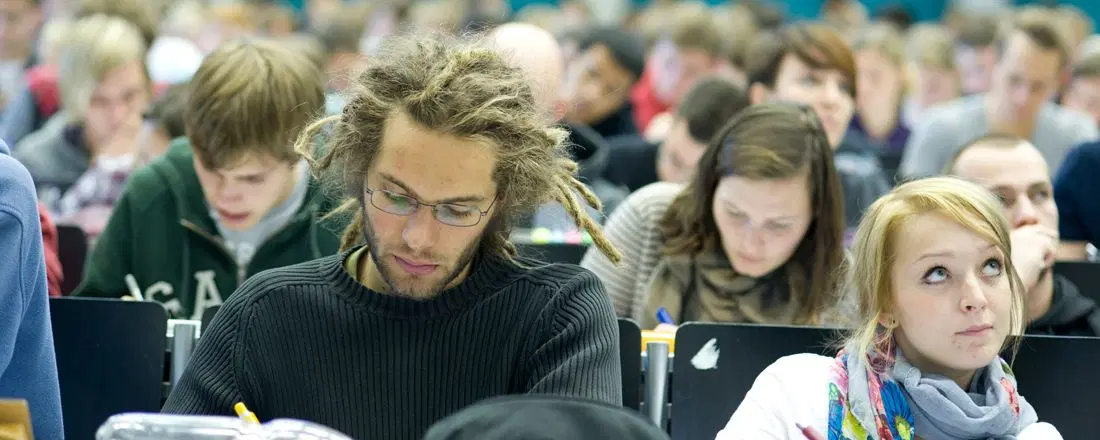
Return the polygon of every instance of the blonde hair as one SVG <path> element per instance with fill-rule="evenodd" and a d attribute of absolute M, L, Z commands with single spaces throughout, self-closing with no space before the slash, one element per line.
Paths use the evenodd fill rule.
<path fill-rule="evenodd" d="M 144 60 L 146 52 L 146 47 L 138 28 L 124 19 L 103 14 L 97 14 L 77 20 L 65 33 L 58 59 L 59 90 L 62 107 L 70 118 L 75 121 L 83 120 L 90 105 L 91 96 L 99 83 L 109 73 L 119 68 L 135 62 L 141 63 L 141 70 L 145 72 Z"/>
<path fill-rule="evenodd" d="M 900 230 L 916 215 L 934 213 L 949 219 L 993 244 L 1004 255 L 1003 266 L 1009 282 L 1011 297 L 1009 337 L 1005 341 L 1005 347 L 1016 346 L 1025 326 L 1023 311 L 1024 289 L 1011 259 L 1010 229 L 1003 215 L 1003 207 L 995 196 L 979 185 L 953 177 L 935 177 L 908 182 L 899 186 L 872 204 L 860 223 L 852 249 L 854 263 L 849 274 L 848 293 L 857 297 L 857 321 L 846 345 L 856 347 L 856 353 L 872 371 L 880 373 L 892 363 L 893 329 L 882 326 L 879 321 L 883 313 L 892 311 L 894 299 L 891 284 L 891 272 L 896 261 Z"/>
<path fill-rule="evenodd" d="M 866 50 L 872 51 L 880 55 L 896 68 L 902 80 L 900 93 L 904 96 L 908 89 L 910 82 L 907 77 L 905 53 L 905 40 L 895 26 L 885 23 L 876 23 L 863 28 L 856 36 L 852 45 L 852 52 L 855 53 Z"/>
<path fill-rule="evenodd" d="M 746 5 L 739 4 L 717 6 L 712 9 L 712 13 L 717 29 L 722 36 L 725 57 L 733 65 L 739 68 L 743 66 L 745 53 L 751 42 L 759 30 L 751 10 Z"/>
<path fill-rule="evenodd" d="M 944 26 L 928 24 L 918 24 L 911 28 L 906 37 L 905 49 L 906 57 L 910 62 L 918 65 L 931 67 L 941 70 L 955 71 L 956 67 L 953 55 L 955 42 L 950 32 Z"/>
<path fill-rule="evenodd" d="M 67 30 L 73 23 L 72 18 L 62 17 L 58 17 L 44 22 L 41 28 L 37 48 L 42 59 L 42 63 L 47 65 L 54 64 L 59 59 L 64 47 L 65 39 Z"/>
<path fill-rule="evenodd" d="M 867 26 L 861 30 L 853 42 L 852 47 L 853 52 L 864 50 L 872 50 L 882 55 L 891 63 L 900 68 L 904 66 L 905 60 L 905 41 L 901 34 L 893 25 L 884 23 L 876 23 Z"/>
<path fill-rule="evenodd" d="M 254 5 L 243 3 L 229 3 L 211 7 L 208 11 L 208 18 L 212 21 L 222 26 L 239 30 L 249 33 L 254 33 L 258 31 L 260 26 L 260 9 Z"/>
<path fill-rule="evenodd" d="M 80 0 L 74 18 L 79 20 L 96 15 L 102 14 L 123 19 L 135 26 L 139 32 L 145 47 L 151 46 L 157 37 L 160 19 L 158 9 L 154 3 L 148 0 Z"/>
<path fill-rule="evenodd" d="M 1080 45 L 1086 38 L 1094 33 L 1095 29 L 1095 23 L 1086 13 L 1076 6 L 1066 4 L 1057 6 L 1054 12 L 1057 18 L 1066 31 L 1071 44 L 1070 51 L 1077 51 Z"/>

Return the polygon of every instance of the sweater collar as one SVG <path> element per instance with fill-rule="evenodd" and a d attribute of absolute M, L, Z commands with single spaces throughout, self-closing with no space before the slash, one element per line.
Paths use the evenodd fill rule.
<path fill-rule="evenodd" d="M 395 319 L 411 320 L 430 319 L 454 314 L 462 311 L 500 291 L 523 273 L 520 267 L 499 257 L 480 250 L 471 263 L 471 269 L 466 278 L 456 286 L 446 289 L 433 298 L 427 299 L 416 299 L 379 292 L 366 287 L 351 275 L 344 267 L 344 263 L 351 254 L 366 246 L 361 245 L 344 252 L 325 269 L 325 276 L 336 293 L 352 304 L 366 309 L 373 313 Z M 364 253 L 360 258 L 372 258 L 368 253 Z"/>

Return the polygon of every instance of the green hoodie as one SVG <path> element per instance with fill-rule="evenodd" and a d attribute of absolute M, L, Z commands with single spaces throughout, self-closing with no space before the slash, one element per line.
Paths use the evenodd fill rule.
<path fill-rule="evenodd" d="M 126 274 L 133 276 L 145 299 L 162 303 L 173 318 L 198 319 L 207 307 L 220 304 L 248 277 L 265 270 L 294 264 L 338 253 L 339 236 L 347 222 L 347 218 L 315 220 L 333 207 L 323 196 L 316 182 L 312 181 L 302 206 L 287 224 L 262 244 L 248 265 L 239 266 L 219 236 L 193 166 L 193 155 L 186 137 L 174 141 L 165 156 L 134 172 L 87 261 L 83 281 L 73 295 L 118 298 L 129 295 Z"/>

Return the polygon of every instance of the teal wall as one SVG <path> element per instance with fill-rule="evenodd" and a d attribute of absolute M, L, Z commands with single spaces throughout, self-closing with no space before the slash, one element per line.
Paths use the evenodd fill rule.
<path fill-rule="evenodd" d="M 900 3 L 906 5 L 917 20 L 922 21 L 939 19 L 948 0 L 860 0 L 873 12 L 882 7 Z M 797 19 L 806 19 L 815 17 L 825 0 L 789 0 L 785 1 L 773 0 L 763 0 L 778 5 L 787 12 L 789 17 Z M 1046 0 L 1015 0 L 1015 4 L 1072 4 L 1083 10 L 1092 17 L 1095 22 L 1100 23 L 1100 0 L 1062 0 L 1058 1 Z M 555 4 L 557 0 L 510 0 L 515 11 L 529 4 Z M 718 4 L 726 2 L 726 0 L 703 0 L 711 4 Z M 646 4 L 649 0 L 631 0 L 636 4 Z"/>

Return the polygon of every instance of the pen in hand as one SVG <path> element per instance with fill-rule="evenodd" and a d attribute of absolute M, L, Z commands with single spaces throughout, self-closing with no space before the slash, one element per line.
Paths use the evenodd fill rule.
<path fill-rule="evenodd" d="M 665 307 L 659 307 L 656 313 L 656 317 L 658 324 L 654 330 L 658 332 L 671 333 L 675 333 L 677 327 L 674 320 L 671 315 Z"/>
<path fill-rule="evenodd" d="M 826 440 L 825 437 L 820 434 L 815 430 L 812 427 L 806 426 L 796 423 L 796 425 L 805 437 L 806 440 Z"/>
<path fill-rule="evenodd" d="M 662 306 L 663 307 L 659 307 L 656 313 L 656 319 L 659 324 L 676 325 L 675 322 L 666 308 Z"/>

